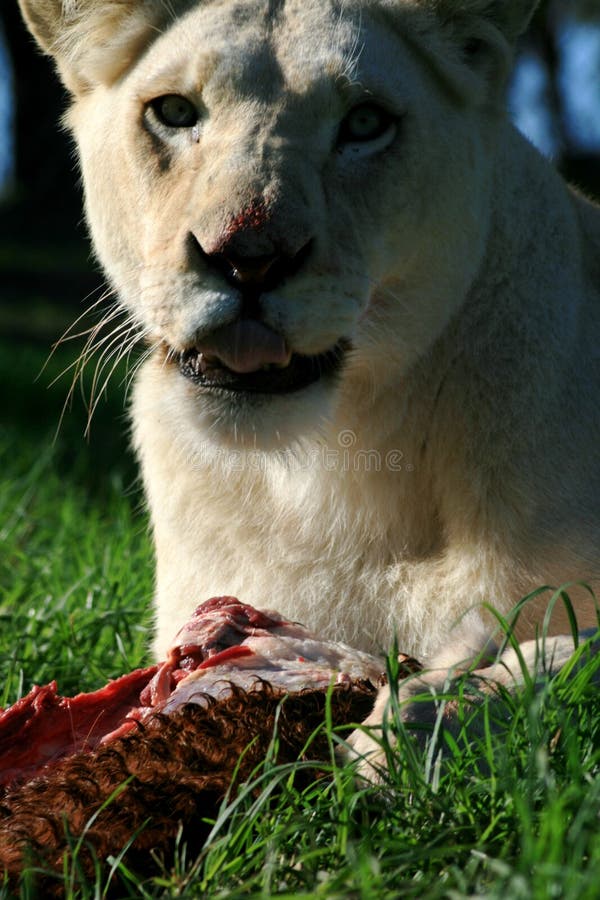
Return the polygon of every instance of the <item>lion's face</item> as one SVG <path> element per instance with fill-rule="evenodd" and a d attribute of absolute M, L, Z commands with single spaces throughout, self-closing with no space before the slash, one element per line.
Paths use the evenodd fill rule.
<path fill-rule="evenodd" d="M 277 15 L 267 16 L 264 0 L 198 3 L 167 28 L 120 79 L 81 94 L 70 117 L 80 150 L 89 219 L 98 255 L 123 302 L 156 349 L 166 389 L 174 391 L 182 416 L 218 439 L 272 446 L 320 425 L 352 400 L 358 380 L 368 381 L 371 393 L 389 387 L 431 345 L 462 300 L 477 271 L 485 241 L 488 182 L 486 159 L 493 117 L 483 112 L 478 80 L 433 27 L 429 18 L 403 4 L 299 0 L 282 4 Z"/>

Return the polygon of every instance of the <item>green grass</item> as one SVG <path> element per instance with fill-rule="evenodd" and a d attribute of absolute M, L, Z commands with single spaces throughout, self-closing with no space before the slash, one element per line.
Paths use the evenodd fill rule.
<path fill-rule="evenodd" d="M 3 389 L 3 426 L 0 432 L 0 534 L 3 550 L 0 562 L 0 618 L 1 702 L 10 702 L 33 684 L 56 678 L 62 691 L 87 690 L 141 662 L 148 637 L 148 603 L 152 590 L 151 553 L 141 495 L 124 435 L 125 429 L 117 399 L 100 405 L 89 443 L 84 436 L 85 410 L 76 397 L 72 414 L 67 413 L 55 441 L 66 385 L 45 387 L 67 362 L 57 358 L 36 382 L 47 351 L 23 346 L 17 354 L 5 345 L 0 348 Z"/>
<path fill-rule="evenodd" d="M 110 884 L 118 897 L 206 897 L 449 898 L 597 898 L 600 894 L 600 700 L 593 680 L 598 664 L 592 659 L 571 679 L 559 676 L 541 690 L 503 698 L 479 715 L 478 738 L 467 740 L 464 733 L 445 743 L 443 760 L 398 728 L 395 749 L 388 748 L 391 771 L 383 790 L 357 784 L 350 766 L 337 766 L 333 755 L 344 735 L 331 733 L 331 757 L 323 764 L 324 777 L 308 786 L 299 777 L 301 766 L 282 767 L 267 759 L 252 781 L 224 803 L 208 843 L 198 860 L 188 859 L 183 844 L 158 878 L 130 872 L 118 859 L 98 873 L 97 882 L 73 887 L 76 860 L 66 863 L 66 897 L 101 898 Z M 152 582 L 151 552 L 140 490 L 126 440 L 122 398 L 117 379 L 107 402 L 98 406 L 89 443 L 84 437 L 85 409 L 76 401 L 53 444 L 66 386 L 44 387 L 69 360 L 63 353 L 37 383 L 33 380 L 46 356 L 42 348 L 2 346 L 0 360 L 4 412 L 0 443 L 1 620 L 0 639 L 1 703 L 11 703 L 36 683 L 56 678 L 63 693 L 92 689 L 145 661 Z M 24 878 L 21 897 L 36 897 L 30 876 Z"/>

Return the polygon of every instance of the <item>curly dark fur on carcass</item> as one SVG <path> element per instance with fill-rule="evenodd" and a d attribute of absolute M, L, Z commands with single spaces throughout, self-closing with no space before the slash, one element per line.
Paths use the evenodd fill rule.
<path fill-rule="evenodd" d="M 324 720 L 327 700 L 326 691 L 307 691 L 285 697 L 265 686 L 247 693 L 232 686 L 232 696 L 219 702 L 209 698 L 207 708 L 190 704 L 170 716 L 156 715 L 137 730 L 93 752 L 78 753 L 52 766 L 46 774 L 8 790 L 0 802 L 0 872 L 4 866 L 14 886 L 24 866 L 33 861 L 48 872 L 37 881 L 45 896 L 61 896 L 61 882 L 49 873 L 62 871 L 64 856 L 84 832 L 84 841 L 77 857 L 79 869 L 87 878 L 93 874 L 94 861 L 117 855 L 139 829 L 126 854 L 128 866 L 150 874 L 160 856 L 168 863 L 180 826 L 190 854 L 200 850 L 210 827 L 202 820 L 214 817 L 237 769 L 237 783 L 243 782 L 266 757 L 275 729 L 278 737 L 277 761 L 282 762 L 297 760 L 309 738 Z M 361 721 L 371 709 L 375 691 L 369 683 L 360 682 L 349 687 L 337 686 L 331 693 L 331 709 L 334 725 Z M 328 759 L 327 738 L 320 732 L 303 755 L 310 760 Z M 129 779 L 121 791 L 101 810 L 102 804 Z"/>

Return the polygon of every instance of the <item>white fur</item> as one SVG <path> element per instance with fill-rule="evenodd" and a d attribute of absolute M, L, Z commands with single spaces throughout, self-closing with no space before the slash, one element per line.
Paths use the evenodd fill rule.
<path fill-rule="evenodd" d="M 61 72 L 76 94 L 69 120 L 78 143 L 86 191 L 87 214 L 99 257 L 125 305 L 159 348 L 139 373 L 133 406 L 134 433 L 150 507 L 157 554 L 155 653 L 161 658 L 173 634 L 199 602 L 214 594 L 233 594 L 260 607 L 272 607 L 326 635 L 369 649 L 387 649 L 394 636 L 408 654 L 454 662 L 481 649 L 492 626 L 479 607 L 486 600 L 506 611 L 526 592 L 544 583 L 600 578 L 599 336 L 600 212 L 570 190 L 509 123 L 500 105 L 512 43 L 536 5 L 422 0 L 289 0 L 269 5 L 263 0 L 211 0 L 167 20 L 159 3 L 130 3 L 127 9 L 161 25 L 134 36 L 136 17 L 127 19 L 131 41 L 123 73 L 123 42 L 105 41 L 106 67 L 91 37 L 70 57 L 59 49 L 80 33 L 72 30 L 57 45 Z M 297 275 L 262 298 L 264 319 L 300 354 L 324 351 L 344 335 L 354 347 L 337 385 L 316 384 L 297 394 L 238 404 L 202 394 L 173 364 L 161 345 L 180 350 L 239 314 L 239 296 L 189 255 L 188 235 L 209 246 L 257 195 L 269 203 L 271 235 L 295 251 L 311 238 L 314 252 Z M 400 118 L 392 145 L 339 154 L 333 147 L 340 121 L 364 97 L 387 104 Z M 145 101 L 175 91 L 208 110 L 195 136 L 161 135 L 162 151 L 140 125 Z M 37 38 L 68 29 L 47 12 L 49 0 L 21 0 L 31 23 L 43 7 L 49 17 Z M 582 628 L 595 620 L 593 606 L 574 591 Z M 120 8 L 107 0 L 87 0 L 98 20 Z M 253 253 L 265 253 L 264 233 L 249 237 Z M 528 628 L 540 618 L 533 605 Z"/>

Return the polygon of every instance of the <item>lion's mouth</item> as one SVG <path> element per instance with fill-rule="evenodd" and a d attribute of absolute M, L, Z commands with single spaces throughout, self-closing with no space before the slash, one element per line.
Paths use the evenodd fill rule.
<path fill-rule="evenodd" d="M 235 323 L 220 329 L 199 345 L 185 350 L 179 354 L 179 369 L 182 375 L 204 389 L 238 393 L 279 394 L 296 392 L 339 370 L 349 347 L 349 341 L 341 340 L 326 352 L 316 355 L 305 355 L 290 352 L 281 336 L 255 320 L 240 320 Z"/>
<path fill-rule="evenodd" d="M 181 374 L 203 388 L 224 390 L 234 392 L 244 392 L 270 394 L 295 392 L 304 388 L 326 376 L 335 373 L 340 367 L 345 354 L 344 342 L 340 342 L 327 352 L 319 355 L 307 356 L 292 354 L 290 361 L 284 368 L 271 365 L 253 372 L 242 374 L 232 371 L 216 359 L 207 358 L 204 354 L 194 349 L 184 351 L 179 357 L 179 367 Z"/>

